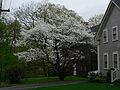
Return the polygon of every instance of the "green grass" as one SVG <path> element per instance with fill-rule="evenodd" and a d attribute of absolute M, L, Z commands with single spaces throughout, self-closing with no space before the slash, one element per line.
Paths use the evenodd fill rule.
<path fill-rule="evenodd" d="M 120 90 L 120 87 L 118 87 L 113 84 L 97 83 L 81 83 L 77 84 L 73 84 L 61 86 L 45 87 L 45 88 L 29 89 L 32 90 Z"/>
<path fill-rule="evenodd" d="M 64 79 L 66 80 L 82 80 L 83 81 L 88 79 L 86 78 L 74 76 L 69 76 Z"/>
<path fill-rule="evenodd" d="M 60 82 L 59 77 L 32 77 L 30 78 L 26 78 L 22 79 L 20 83 L 16 84 L 11 84 L 3 82 L 1 82 L 0 87 L 7 87 L 20 85 L 29 84 L 36 84 L 40 83 L 53 82 L 59 82 L 59 80 Z M 72 76 L 70 76 L 65 78 L 66 81 L 73 80 L 82 80 L 82 81 L 87 79 L 84 78 Z"/>
<path fill-rule="evenodd" d="M 0 87 L 7 87 L 20 85 L 29 84 L 34 84 L 48 82 L 54 82 L 59 81 L 58 77 L 36 77 L 34 78 L 26 78 L 22 79 L 20 83 L 15 84 L 11 84 L 3 82 L 0 83 Z"/>
<path fill-rule="evenodd" d="M 38 83 L 49 82 L 58 81 L 59 80 L 58 77 L 36 77 L 38 78 L 34 77 L 36 78 L 25 78 L 21 80 L 21 84 L 27 84 Z"/>
<path fill-rule="evenodd" d="M 59 77 L 34 77 L 30 78 L 26 78 L 22 79 L 20 83 L 16 84 L 11 84 L 3 82 L 0 84 L 0 88 L 1 87 L 14 86 L 28 84 L 35 84 L 39 83 L 52 82 L 59 82 Z M 84 78 L 72 76 L 68 76 L 70 77 L 66 77 L 65 80 L 69 81 L 67 80 L 82 80 L 82 81 L 87 79 Z"/>
<path fill-rule="evenodd" d="M 22 79 L 21 84 L 25 84 L 38 83 L 48 82 L 52 82 L 59 81 L 59 77 L 39 77 L 35 78 L 26 78 Z M 72 76 L 68 76 L 70 77 L 66 77 L 65 80 L 82 80 L 82 81 L 87 79 L 84 78 Z"/>

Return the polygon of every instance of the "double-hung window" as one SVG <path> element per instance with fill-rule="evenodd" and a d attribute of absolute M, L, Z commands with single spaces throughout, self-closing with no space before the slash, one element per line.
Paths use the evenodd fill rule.
<path fill-rule="evenodd" d="M 109 67 L 108 54 L 109 53 L 104 53 L 103 57 L 103 61 L 104 69 L 108 69 Z"/>
<path fill-rule="evenodd" d="M 108 31 L 109 30 L 105 29 L 103 31 L 103 43 L 107 43 L 108 41 Z"/>
<path fill-rule="evenodd" d="M 118 70 L 119 66 L 119 57 L 118 52 L 113 52 L 113 68 L 117 68 Z"/>
<path fill-rule="evenodd" d="M 112 28 L 112 41 L 114 41 L 118 40 L 118 28 L 119 27 L 115 26 L 113 27 Z"/>

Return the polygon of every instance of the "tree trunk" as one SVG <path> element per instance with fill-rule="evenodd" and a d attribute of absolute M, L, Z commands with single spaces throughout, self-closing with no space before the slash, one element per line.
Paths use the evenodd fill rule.
<path fill-rule="evenodd" d="M 47 77 L 47 72 L 46 74 L 47 70 L 46 72 L 46 67 L 44 63 L 43 68 L 43 72 L 45 77 Z"/>
<path fill-rule="evenodd" d="M 63 75 L 59 75 L 59 80 L 64 81 L 65 76 Z"/>
<path fill-rule="evenodd" d="M 48 68 L 44 60 L 42 62 L 43 73 L 46 78 L 48 76 L 48 72 L 47 74 L 48 71 L 47 68 Z"/>

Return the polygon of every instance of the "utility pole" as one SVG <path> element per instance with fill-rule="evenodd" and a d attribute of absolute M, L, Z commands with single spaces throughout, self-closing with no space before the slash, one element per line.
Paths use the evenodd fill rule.
<path fill-rule="evenodd" d="M 3 0 L 0 0 L 0 15 L 1 17 L 1 13 L 4 12 L 10 12 L 10 9 L 6 10 L 3 10 L 2 8 Z"/>

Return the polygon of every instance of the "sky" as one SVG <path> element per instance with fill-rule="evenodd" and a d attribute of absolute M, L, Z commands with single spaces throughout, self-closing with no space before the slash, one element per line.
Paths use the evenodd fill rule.
<path fill-rule="evenodd" d="M 72 10 L 73 10 L 77 13 L 85 19 L 83 20 L 87 20 L 86 21 L 91 17 L 98 14 L 104 14 L 104 12 L 105 12 L 108 5 L 110 1 L 111 0 L 47 0 L 50 2 L 56 4 L 64 5 L 67 9 Z M 15 7 L 16 8 L 20 6 L 24 3 L 28 3 L 32 1 L 36 2 L 40 2 L 43 0 L 3 0 L 3 8 L 6 9 L 10 8 L 12 11 Z"/>

